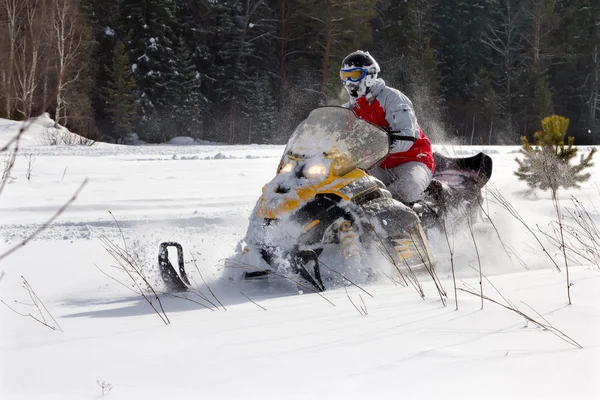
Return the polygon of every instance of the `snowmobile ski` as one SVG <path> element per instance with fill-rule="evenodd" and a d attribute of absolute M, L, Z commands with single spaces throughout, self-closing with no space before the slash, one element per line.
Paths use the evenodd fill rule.
<path fill-rule="evenodd" d="M 185 291 L 191 286 L 185 270 L 183 252 L 182 246 L 176 242 L 162 242 L 159 247 L 159 251 L 158 260 L 162 279 L 167 287 L 171 291 Z M 177 259 L 179 270 L 178 274 L 169 259 L 168 247 L 175 247 L 177 250 Z"/>
<path fill-rule="evenodd" d="M 296 268 L 301 278 L 302 278 L 315 288 L 319 292 L 325 291 L 325 287 L 322 280 L 320 272 L 320 266 L 319 262 L 318 257 L 315 251 L 311 250 L 302 250 L 295 253 L 295 258 Z M 312 275 L 309 271 L 306 266 L 312 261 L 314 262 L 313 271 Z"/>
<path fill-rule="evenodd" d="M 292 268 L 294 277 L 276 273 L 270 270 L 246 272 L 244 275 L 244 280 L 253 281 L 273 279 L 277 279 L 290 280 L 298 285 L 299 289 L 305 289 L 309 288 L 319 292 L 325 291 L 325 286 L 323 283 L 320 271 L 320 266 L 317 253 L 312 250 L 298 250 L 292 258 L 294 264 Z M 307 266 L 312 262 L 314 263 L 313 267 L 309 269 Z"/>

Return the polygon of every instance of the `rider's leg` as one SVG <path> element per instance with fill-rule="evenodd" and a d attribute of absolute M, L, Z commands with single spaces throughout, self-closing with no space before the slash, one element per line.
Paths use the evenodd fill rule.
<path fill-rule="evenodd" d="M 432 172 L 425 164 L 418 162 L 407 162 L 390 169 L 385 169 L 378 167 L 370 171 L 371 174 L 382 181 L 387 187 L 394 198 L 406 204 L 410 204 L 422 199 L 424 191 L 427 189 L 432 179 Z"/>

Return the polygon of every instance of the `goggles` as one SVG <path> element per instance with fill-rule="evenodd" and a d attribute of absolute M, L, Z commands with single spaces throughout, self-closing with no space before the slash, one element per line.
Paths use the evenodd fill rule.
<path fill-rule="evenodd" d="M 340 77 L 342 82 L 350 81 L 353 82 L 357 82 L 363 79 L 367 74 L 367 73 L 366 69 L 362 68 L 351 68 L 349 69 L 344 69 L 340 70 Z"/>

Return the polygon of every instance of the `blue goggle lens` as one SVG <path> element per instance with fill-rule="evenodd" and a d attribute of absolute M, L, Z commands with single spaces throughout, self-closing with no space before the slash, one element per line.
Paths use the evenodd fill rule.
<path fill-rule="evenodd" d="M 361 80 L 366 76 L 367 72 L 364 68 L 353 68 L 349 69 L 342 69 L 340 72 L 340 77 L 342 82 L 350 81 L 353 82 L 357 82 Z"/>

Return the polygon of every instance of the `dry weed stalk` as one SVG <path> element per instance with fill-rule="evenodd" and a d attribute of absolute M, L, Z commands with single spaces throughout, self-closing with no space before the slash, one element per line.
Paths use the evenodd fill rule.
<path fill-rule="evenodd" d="M 532 229 L 518 212 L 512 204 L 504 197 L 496 187 L 491 188 L 489 192 L 498 204 L 504 208 L 518 221 L 525 227 L 528 232 L 532 235 L 543 251 L 554 265 L 559 272 L 561 272 L 560 268 L 552 256 L 547 250 L 544 245 L 539 238 Z"/>
<path fill-rule="evenodd" d="M 11 178 L 11 172 L 14 167 L 19 149 L 18 146 L 18 141 L 14 149 L 10 151 L 6 159 L 4 159 L 3 166 L 2 176 L 0 178 L 0 197 L 9 181 L 15 178 Z"/>
<path fill-rule="evenodd" d="M 380 253 L 392 265 L 393 265 L 402 281 L 398 282 L 404 287 L 407 287 L 410 283 L 417 292 L 421 298 L 425 297 L 423 289 L 415 273 L 404 259 L 406 269 L 400 267 L 397 262 L 393 253 L 386 245 L 384 240 L 373 226 L 369 224 L 370 229 L 377 239 L 375 246 Z"/>
<path fill-rule="evenodd" d="M 113 267 L 125 273 L 132 283 L 133 287 L 127 285 L 118 279 L 102 270 L 97 265 L 96 267 L 106 276 L 127 288 L 144 299 L 161 319 L 165 325 L 169 325 L 170 321 L 162 305 L 159 295 L 154 289 L 152 285 L 146 278 L 142 268 L 137 263 L 134 257 L 124 248 L 113 242 L 103 235 L 100 239 L 108 253 L 114 258 L 118 265 Z M 148 291 L 155 298 L 161 311 L 157 309 L 152 300 L 146 293 Z"/>
<path fill-rule="evenodd" d="M 368 315 L 368 311 L 365 303 L 363 298 L 361 297 L 359 293 L 359 298 L 360 298 L 362 302 L 362 306 L 358 307 L 351 298 L 346 287 L 344 285 L 344 289 L 349 300 L 354 307 L 359 313 L 361 315 L 366 316 Z"/>
<path fill-rule="evenodd" d="M 257 306 L 265 311 L 267 311 L 268 310 L 254 301 L 252 299 L 242 292 L 239 293 L 241 294 L 251 302 Z"/>
<path fill-rule="evenodd" d="M 219 310 L 219 306 L 223 308 L 223 310 L 227 311 L 226 307 L 222 303 L 215 294 L 208 283 L 207 283 L 202 274 L 192 253 L 191 255 L 194 265 L 199 275 L 203 282 L 213 299 L 212 301 L 209 297 L 200 290 L 192 287 L 188 288 L 188 291 L 199 298 L 204 302 L 208 303 L 209 305 L 193 300 L 184 294 L 165 293 L 165 295 L 172 297 L 188 300 L 200 305 L 213 311 Z M 193 277 L 188 277 L 193 280 L 195 285 L 198 286 Z"/>
<path fill-rule="evenodd" d="M 372 298 L 374 298 L 374 296 L 365 289 L 351 280 L 343 274 L 329 266 L 325 263 L 320 260 L 319 261 L 319 265 L 324 267 L 328 270 L 334 273 L 339 276 L 345 281 L 356 287 Z"/>
<path fill-rule="evenodd" d="M 25 160 L 26 158 L 28 164 L 26 172 L 26 177 L 29 182 L 31 179 L 31 175 L 33 170 L 33 166 L 35 162 L 36 158 L 33 154 L 26 154 L 25 156 Z"/>
<path fill-rule="evenodd" d="M 583 348 L 579 343 L 558 329 L 551 325 L 546 322 L 546 323 L 539 322 L 539 321 L 521 311 L 512 303 L 504 304 L 487 296 L 483 296 L 475 291 L 462 288 L 458 289 L 462 291 L 478 297 L 482 297 L 482 298 L 503 308 L 514 312 L 522 317 L 526 320 L 543 329 L 549 331 L 562 340 L 578 348 Z"/>
<path fill-rule="evenodd" d="M 370 229 L 377 239 L 375 246 L 386 259 L 396 270 L 403 281 L 405 286 L 412 285 L 415 289 L 421 298 L 425 298 L 425 294 L 422 286 L 419 280 L 418 275 L 414 268 L 410 265 L 406 259 L 403 259 L 404 265 L 399 265 L 393 250 L 386 245 L 384 240 L 373 226 L 369 224 Z M 438 277 L 427 249 L 421 249 L 420 243 L 421 243 L 420 237 L 416 237 L 411 231 L 409 239 L 412 245 L 417 251 L 417 255 L 420 260 L 423 267 L 431 278 L 435 286 L 443 305 L 446 306 L 447 295 Z"/>
<path fill-rule="evenodd" d="M 109 211 L 115 222 L 122 238 L 123 245 L 122 247 L 105 236 L 99 237 L 108 253 L 111 255 L 118 265 L 113 267 L 124 272 L 131 281 L 133 286 L 129 286 L 104 271 L 97 266 L 96 267 L 106 276 L 127 288 L 144 299 L 161 319 L 166 326 L 171 323 L 163 307 L 160 297 L 146 277 L 143 268 L 138 264 L 138 260 L 128 251 L 126 240 L 118 222 L 112 213 Z M 151 299 L 145 292 L 149 292 L 152 297 L 157 301 L 160 312 L 156 307 Z"/>
<path fill-rule="evenodd" d="M 41 324 L 53 330 L 57 330 L 62 332 L 62 329 L 29 283 L 23 276 L 21 276 L 22 282 L 22 286 L 26 291 L 31 301 L 31 304 L 27 304 L 19 303 L 20 305 L 33 306 L 37 311 L 38 316 L 37 317 L 31 313 L 27 313 L 19 312 L 2 300 L 1 302 L 12 311 L 20 316 L 29 317 Z"/>
<path fill-rule="evenodd" d="M 571 299 L 571 295 L 570 291 L 572 285 L 570 281 L 569 268 L 568 260 L 567 255 L 565 243 L 564 230 L 562 211 L 560 205 L 560 201 L 558 197 L 557 190 L 552 190 L 552 200 L 555 212 L 556 212 L 560 241 L 560 247 L 562 251 L 565 265 L 568 303 L 570 305 L 572 304 Z"/>
<path fill-rule="evenodd" d="M 483 279 L 481 259 L 474 232 L 474 226 L 473 215 L 465 208 L 463 208 L 463 212 L 465 216 L 467 223 L 469 232 L 474 245 L 474 247 L 476 254 L 478 263 L 479 281 L 481 301 L 481 309 L 484 310 L 484 304 Z"/>
<path fill-rule="evenodd" d="M 578 244 L 576 245 L 570 245 L 569 250 L 578 256 L 593 264 L 600 270 L 600 228 L 584 204 L 572 195 L 572 200 L 574 207 L 574 211 L 567 211 L 573 223 L 565 226 L 565 232 L 570 239 Z"/>
<path fill-rule="evenodd" d="M 499 240 L 504 251 L 507 255 L 512 265 L 513 261 L 513 256 L 516 257 L 519 262 L 523 268 L 529 270 L 529 268 L 519 255 L 515 253 L 513 249 L 509 249 L 502 239 L 502 238 L 496 225 L 492 219 L 489 213 L 489 201 L 486 196 L 486 201 L 488 210 L 484 209 L 483 205 L 480 205 L 480 209 L 483 213 L 492 226 Z M 486 194 L 487 192 L 487 186 L 486 188 Z"/>
<path fill-rule="evenodd" d="M 102 390 L 101 396 L 103 396 L 107 395 L 111 391 L 113 387 L 112 384 L 109 383 L 105 381 L 99 382 L 101 381 L 97 380 L 98 385 L 101 387 L 101 392 Z"/>
<path fill-rule="evenodd" d="M 576 264 L 585 261 L 595 265 L 598 261 L 593 259 L 591 254 L 586 254 L 586 250 L 583 249 L 579 243 L 579 238 L 573 239 L 569 231 L 570 227 L 566 223 L 564 228 L 565 234 L 565 239 L 564 246 L 567 251 L 567 256 L 570 262 Z M 558 224 L 553 220 L 550 224 L 553 233 L 547 232 L 538 227 L 538 231 L 547 238 L 548 241 L 560 251 L 562 252 L 562 247 Z"/>
<path fill-rule="evenodd" d="M 10 152 L 7 157 L 3 159 L 2 164 L 2 174 L 0 177 L 0 185 L 4 186 L 5 185 L 5 181 L 7 181 L 11 179 L 10 172 L 12 169 L 16 159 L 15 154 L 14 152 Z"/>
<path fill-rule="evenodd" d="M 70 146 L 90 146 L 95 145 L 96 141 L 76 134 L 62 127 L 58 127 L 54 126 L 46 129 L 39 140 L 40 144 L 46 146 L 55 146 L 59 145 Z"/>
<path fill-rule="evenodd" d="M 422 248 L 420 244 L 423 243 L 426 247 L 426 244 L 421 241 L 420 233 L 415 236 L 412 231 L 410 234 L 410 239 L 413 246 L 416 250 L 422 264 L 434 283 L 443 305 L 446 306 L 447 293 L 444 289 L 436 271 L 435 271 L 433 262 L 430 257 L 429 250 L 426 248 Z M 405 261 L 407 265 L 407 261 L 405 260 Z"/>
<path fill-rule="evenodd" d="M 457 311 L 459 308 L 456 280 L 455 268 L 454 259 L 454 241 L 450 242 L 450 239 L 447 228 L 446 219 L 444 216 L 443 223 L 443 230 L 450 256 L 450 261 L 453 283 L 454 294 L 455 300 L 455 310 Z"/>

